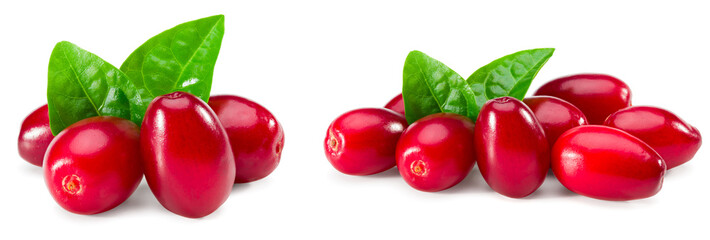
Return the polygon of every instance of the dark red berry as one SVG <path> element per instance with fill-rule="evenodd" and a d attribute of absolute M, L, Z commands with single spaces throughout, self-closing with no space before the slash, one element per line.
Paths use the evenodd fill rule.
<path fill-rule="evenodd" d="M 405 115 L 405 111 L 403 98 L 401 93 L 395 97 L 391 100 L 385 105 L 385 108 L 392 110 L 403 115 Z"/>
<path fill-rule="evenodd" d="M 18 150 L 21 157 L 30 163 L 41 167 L 47 148 L 54 137 L 49 126 L 48 111 L 47 105 L 46 104 L 29 114 L 23 121 L 18 139 Z"/>
<path fill-rule="evenodd" d="M 258 180 L 267 176 L 274 171 L 280 161 L 281 153 L 284 143 L 284 133 L 280 124 L 272 114 L 268 110 L 257 103 L 238 96 L 228 95 L 210 97 L 209 104 L 219 119 L 229 138 L 229 142 L 234 156 L 236 171 L 235 183 L 244 183 Z"/>
<path fill-rule="evenodd" d="M 151 190 L 158 200 L 164 207 L 172 212 L 186 217 L 197 218 L 209 215 L 225 202 L 231 192 L 235 177 L 235 167 L 234 159 L 227 134 L 215 114 L 205 102 L 189 93 L 181 92 L 175 92 L 155 98 L 148 107 L 141 129 L 141 147 L 146 179 Z"/>
<path fill-rule="evenodd" d="M 559 98 L 548 96 L 532 96 L 524 99 L 523 101 L 531 110 L 534 114 L 536 118 L 543 128 L 550 147 L 552 146 L 560 135 L 566 131 L 574 127 L 588 124 L 586 117 L 580 110 L 570 103 Z"/>
<path fill-rule="evenodd" d="M 473 140 L 474 134 L 474 122 L 467 117 L 451 113 L 438 113 L 421 118 L 410 126 L 402 135 L 397 146 L 397 164 L 400 174 L 409 185 L 421 191 L 433 192 L 445 190 L 461 182 L 468 174 L 475 164 L 475 152 Z"/>
<path fill-rule="evenodd" d="M 587 125 L 574 128 L 564 133 L 555 144 L 552 150 L 552 169 L 559 182 L 570 190 L 579 194 L 598 199 L 621 201 L 645 198 L 655 195 L 661 188 L 666 168 L 665 162 L 652 148 L 639 139 L 623 131 L 605 126 Z"/>
<path fill-rule="evenodd" d="M 623 108 L 631 106 L 631 92 L 628 86 L 620 80 L 612 76 L 601 74 L 579 74 L 553 80 L 547 83 L 538 89 L 535 95 L 544 95 L 557 97 L 569 102 L 581 110 L 587 118 L 590 124 L 603 124 L 606 118 L 611 114 Z"/>
<path fill-rule="evenodd" d="M 43 166 L 45 182 L 52 196 L 58 204 L 68 211 L 79 214 L 97 214 L 111 209 L 122 203 L 135 191 L 143 176 L 139 143 L 139 127 L 129 120 L 113 117 L 93 117 L 76 122 L 69 126 L 56 136 L 47 150 Z"/>
<path fill-rule="evenodd" d="M 666 110 L 654 107 L 642 106 L 635 106 L 620 110 L 607 118 L 605 125 L 622 130 L 640 139 L 653 148 L 665 160 L 668 170 L 691 160 L 702 144 L 702 139 L 700 133 L 697 129 L 681 119 L 674 114 Z"/>
<path fill-rule="evenodd" d="M 483 105 L 476 123 L 474 142 L 480 171 L 483 177 L 491 188 L 499 193 L 512 198 L 520 198 L 530 195 L 539 188 L 544 181 L 550 164 L 549 145 L 542 127 L 532 112 L 523 102 L 511 97 L 501 97 L 489 101 Z"/>
<path fill-rule="evenodd" d="M 391 168 L 396 165 L 395 154 L 396 146 L 400 136 L 407 126 L 407 122 L 402 115 L 388 109 L 380 108 L 364 108 L 348 112 L 340 116 L 332 122 L 328 129 L 324 142 L 325 153 L 329 161 L 337 170 L 349 175 L 369 175 L 381 172 Z"/>

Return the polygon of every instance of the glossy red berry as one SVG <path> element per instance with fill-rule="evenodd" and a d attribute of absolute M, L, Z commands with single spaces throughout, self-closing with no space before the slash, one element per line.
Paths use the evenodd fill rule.
<path fill-rule="evenodd" d="M 47 148 L 54 137 L 51 132 L 49 125 L 48 112 L 48 108 L 46 104 L 29 114 L 23 122 L 20 131 L 18 139 L 18 150 L 21 157 L 31 164 L 41 167 Z"/>
<path fill-rule="evenodd" d="M 700 147 L 702 143 L 701 135 L 697 129 L 684 121 L 674 114 L 666 110 L 660 108 L 645 106 L 635 106 L 620 110 L 607 118 L 605 125 L 622 130 L 642 140 L 655 150 L 666 162 L 667 169 L 673 168 L 691 160 Z"/>
<path fill-rule="evenodd" d="M 93 117 L 76 122 L 65 129 L 54 138 L 46 153 L 43 169 L 45 182 L 52 196 L 59 205 L 68 211 L 79 214 L 97 214 L 111 209 L 122 203 L 135 191 L 143 176 L 139 144 L 139 129 L 137 125 L 128 120 L 114 117 Z"/>
<path fill-rule="evenodd" d="M 402 135 L 397 145 L 397 164 L 400 174 L 409 185 L 421 191 L 434 192 L 445 190 L 461 182 L 468 174 L 475 164 L 475 152 L 473 143 L 474 131 L 474 122 L 467 117 L 451 113 L 438 113 L 421 118 L 410 126 Z"/>
<path fill-rule="evenodd" d="M 601 74 L 578 74 L 553 80 L 547 83 L 538 89 L 535 95 L 544 95 L 557 97 L 569 102 L 581 110 L 587 118 L 590 124 L 603 124 L 605 119 L 611 114 L 623 108 L 631 106 L 631 92 L 628 86 L 620 80 L 612 76 Z"/>
<path fill-rule="evenodd" d="M 385 108 L 392 110 L 403 115 L 405 115 L 405 111 L 403 98 L 401 93 L 395 97 L 391 100 L 385 105 Z"/>
<path fill-rule="evenodd" d="M 564 133 L 555 144 L 552 151 L 552 169 L 559 182 L 570 190 L 579 194 L 597 199 L 621 201 L 645 198 L 655 195 L 661 188 L 666 168 L 665 162 L 652 148 L 637 138 L 623 131 L 605 126 L 587 125 L 574 128 Z"/>
<path fill-rule="evenodd" d="M 151 190 L 161 204 L 170 211 L 185 217 L 197 218 L 209 215 L 225 202 L 231 192 L 235 177 L 235 163 L 227 135 L 217 117 L 207 104 L 198 98 L 188 93 L 180 92 L 175 92 L 155 98 L 148 107 L 141 129 L 141 147 L 146 179 Z"/>
<path fill-rule="evenodd" d="M 484 104 L 480 112 L 476 123 L 474 141 L 480 171 L 483 177 L 491 188 L 499 193 L 512 198 L 521 198 L 529 195 L 538 189 L 544 181 L 550 164 L 549 145 L 542 126 L 538 122 L 532 112 L 523 102 L 511 97 L 502 97 L 491 100 Z"/>
<path fill-rule="evenodd" d="M 524 99 L 523 101 L 531 110 L 543 128 L 550 147 L 554 144 L 558 137 L 567 130 L 577 126 L 588 124 L 586 117 L 579 109 L 570 103 L 559 98 L 548 96 L 532 96 Z"/>
<path fill-rule="evenodd" d="M 220 96 L 212 96 L 209 100 L 209 105 L 218 117 L 228 136 L 230 145 L 234 156 L 236 171 L 235 183 L 245 183 L 255 181 L 265 177 L 275 170 L 279 163 L 284 142 L 284 132 L 280 124 L 272 114 L 268 110 L 257 103 L 238 96 L 228 95 L 222 95 Z"/>
<path fill-rule="evenodd" d="M 388 109 L 380 108 L 364 108 L 348 112 L 340 116 L 332 122 L 328 129 L 324 142 L 325 153 L 329 161 L 338 171 L 352 175 L 369 175 L 381 172 L 391 168 L 396 165 L 395 154 L 396 146 L 400 136 L 407 126 L 407 123 L 403 116 Z"/>

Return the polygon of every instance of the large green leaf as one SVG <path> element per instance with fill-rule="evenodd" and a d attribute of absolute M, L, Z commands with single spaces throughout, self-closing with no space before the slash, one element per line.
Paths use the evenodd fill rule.
<path fill-rule="evenodd" d="M 140 109 L 131 110 L 142 117 L 152 99 L 158 96 L 177 91 L 189 92 L 205 101 L 209 99 L 214 67 L 219 53 L 224 32 L 224 15 L 217 15 L 188 22 L 178 25 L 151 38 L 133 52 L 122 64 L 121 70 L 126 73 L 142 98 L 144 103 Z"/>
<path fill-rule="evenodd" d="M 506 96 L 510 96 L 522 100 L 524 97 L 532 81 L 542 67 L 553 54 L 555 48 L 542 48 L 520 51 L 500 58 L 476 70 L 466 81 L 473 92 L 474 100 L 469 102 L 467 115 L 472 119 L 476 119 L 481 108 L 486 101 L 496 98 Z"/>
<path fill-rule="evenodd" d="M 467 98 L 472 97 L 472 93 L 465 81 L 461 76 L 442 63 L 419 51 L 413 51 L 409 53 L 405 62 L 403 73 L 403 86 L 402 93 L 405 105 L 405 113 L 407 121 L 411 123 L 421 118 L 434 113 L 447 112 L 466 115 L 468 111 L 468 102 Z"/>
<path fill-rule="evenodd" d="M 50 58 L 48 70 L 48 79 L 47 98 L 49 110 L 50 127 L 54 135 L 56 135 L 71 124 L 86 118 L 96 116 L 112 116 L 130 119 L 136 123 L 140 123 L 138 116 L 131 115 L 131 105 L 138 106 L 143 105 L 140 97 L 126 75 L 116 68 L 99 57 L 69 42 L 58 42 L 55 47 Z"/>

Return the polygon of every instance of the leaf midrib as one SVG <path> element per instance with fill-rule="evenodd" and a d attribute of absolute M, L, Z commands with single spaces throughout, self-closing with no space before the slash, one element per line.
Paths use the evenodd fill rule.
<path fill-rule="evenodd" d="M 415 57 L 415 63 L 416 61 L 417 68 L 422 76 L 424 81 L 427 86 L 427 88 L 431 94 L 434 99 L 436 103 L 438 108 L 439 108 L 440 112 L 444 112 L 444 111 L 441 104 L 436 95 L 433 91 L 427 80 L 427 76 L 422 70 L 421 65 L 419 62 L 419 58 L 417 57 Z"/>
<path fill-rule="evenodd" d="M 173 90 L 177 88 L 177 85 L 183 74 L 185 72 L 186 66 L 190 64 L 198 51 L 198 50 L 202 48 L 207 40 L 213 33 L 213 32 L 219 24 L 224 18 L 224 16 L 221 16 L 215 23 L 212 27 L 208 32 L 208 34 L 204 37 L 199 46 L 193 53 L 186 63 L 184 64 L 185 65 L 181 64 L 181 69 L 180 74 L 176 80 L 175 79 L 174 85 L 172 88 Z M 171 52 L 172 54 L 172 50 L 171 48 Z"/>
<path fill-rule="evenodd" d="M 539 68 L 541 62 L 544 62 L 544 56 L 543 58 L 539 59 L 533 64 L 531 68 L 528 69 L 523 76 L 520 79 L 512 78 L 516 80 L 512 87 L 508 90 L 506 90 L 506 96 L 509 96 L 511 91 L 516 88 L 521 81 L 519 80 L 529 76 L 533 69 Z M 487 94 L 486 90 L 488 85 L 489 79 L 492 79 L 492 71 L 487 71 L 486 77 L 484 78 L 483 85 L 483 95 L 487 100 L 491 100 L 490 99 Z M 507 70 L 511 75 L 512 77 L 512 72 L 510 68 L 507 68 Z"/>
<path fill-rule="evenodd" d="M 537 69 L 539 70 L 534 72 L 539 72 L 540 67 L 541 69 L 540 63 L 543 62 L 547 62 L 543 60 L 545 59 L 544 57 L 537 60 L 535 64 L 530 68 L 526 72 L 520 79 L 523 79 L 529 76 L 533 69 Z M 514 85 L 508 90 L 506 95 L 510 95 L 510 92 L 517 87 L 520 82 L 523 82 L 518 80 L 519 81 L 516 81 Z M 512 76 L 512 72 L 510 68 L 508 70 L 511 74 Z"/>
<path fill-rule="evenodd" d="M 91 104 L 97 115 L 101 116 L 101 115 L 98 109 L 93 101 L 90 97 L 84 86 L 79 79 L 79 78 L 70 60 L 69 59 L 65 49 L 63 49 L 62 52 L 66 61 L 67 61 L 68 65 L 72 72 L 74 76 L 76 81 L 80 86 L 82 90 L 82 91 Z"/>

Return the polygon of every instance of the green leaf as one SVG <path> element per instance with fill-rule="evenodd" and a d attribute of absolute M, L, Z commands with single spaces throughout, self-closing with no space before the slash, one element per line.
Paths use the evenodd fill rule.
<path fill-rule="evenodd" d="M 419 51 L 411 51 L 406 59 L 403 72 L 403 86 L 402 93 L 404 101 L 406 119 L 410 124 L 421 118 L 434 113 L 447 112 L 460 114 L 465 116 L 468 111 L 468 98 L 472 99 L 472 92 L 462 77 L 454 71 L 442 63 Z"/>
<path fill-rule="evenodd" d="M 219 53 L 224 32 L 224 15 L 217 15 L 180 24 L 151 38 L 133 52 L 122 64 L 121 70 L 126 73 L 142 98 L 143 104 L 141 108 L 132 109 L 135 115 L 143 116 L 149 104 L 155 97 L 177 91 L 189 92 L 207 102 L 210 94 L 214 67 Z"/>
<path fill-rule="evenodd" d="M 54 135 L 56 135 L 71 124 L 83 119 L 95 116 L 113 116 L 131 120 L 137 122 L 137 117 L 131 115 L 131 105 L 138 106 L 142 105 L 141 99 L 125 74 L 99 57 L 71 43 L 63 41 L 56 44 L 49 61 L 48 74 L 47 98 L 49 110 L 50 127 Z"/>
<path fill-rule="evenodd" d="M 481 108 L 488 100 L 509 95 L 522 101 L 532 81 L 542 67 L 553 54 L 555 48 L 541 48 L 521 51 L 502 57 L 476 70 L 466 81 L 474 95 L 474 100 L 469 102 L 467 117 L 468 116 L 475 121 Z"/>

